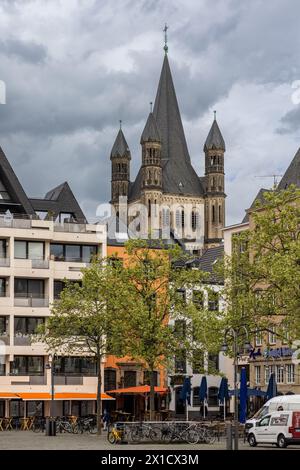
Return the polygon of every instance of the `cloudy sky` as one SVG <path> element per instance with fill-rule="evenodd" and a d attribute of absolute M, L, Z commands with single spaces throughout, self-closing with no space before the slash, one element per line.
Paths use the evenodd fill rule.
<path fill-rule="evenodd" d="M 272 186 L 272 178 L 256 178 L 261 175 L 282 174 L 300 145 L 300 37 L 299 30 L 300 0 L 150 0 L 0 0 L 0 80 L 5 81 L 7 89 L 7 105 L 0 105 L 0 143 L 30 197 L 42 196 L 52 187 L 67 179 L 87 215 L 92 219 L 98 203 L 110 200 L 110 152 L 118 127 L 118 120 L 122 119 L 124 132 L 132 153 L 132 177 L 136 174 L 141 158 L 139 139 L 149 111 L 149 102 L 154 100 L 163 58 L 163 25 L 169 23 L 169 59 L 192 161 L 200 176 L 204 170 L 203 144 L 211 124 L 214 108 L 227 146 L 226 160 L 227 223 L 239 222 L 259 188 Z"/>

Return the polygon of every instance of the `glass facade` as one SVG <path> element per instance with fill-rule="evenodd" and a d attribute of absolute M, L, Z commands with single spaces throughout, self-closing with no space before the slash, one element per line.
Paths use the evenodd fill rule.
<path fill-rule="evenodd" d="M 56 358 L 55 363 L 56 375 L 72 375 L 97 376 L 97 364 L 93 357 L 60 356 Z"/>
<path fill-rule="evenodd" d="M 14 356 L 14 361 L 12 362 L 11 371 L 13 375 L 25 376 L 26 375 L 44 375 L 44 356 Z"/>
<path fill-rule="evenodd" d="M 91 262 L 92 258 L 97 254 L 97 245 L 87 245 L 65 244 L 50 244 L 50 253 L 54 258 L 54 259 L 58 261 L 77 262 L 83 262 L 87 263 Z"/>

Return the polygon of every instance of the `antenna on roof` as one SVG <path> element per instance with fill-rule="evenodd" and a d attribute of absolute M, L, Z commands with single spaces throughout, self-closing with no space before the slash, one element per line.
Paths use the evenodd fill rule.
<path fill-rule="evenodd" d="M 276 189 L 278 185 L 278 181 L 277 179 L 278 177 L 282 177 L 284 175 L 280 174 L 274 174 L 270 175 L 259 175 L 254 177 L 257 178 L 273 178 L 273 189 Z"/>

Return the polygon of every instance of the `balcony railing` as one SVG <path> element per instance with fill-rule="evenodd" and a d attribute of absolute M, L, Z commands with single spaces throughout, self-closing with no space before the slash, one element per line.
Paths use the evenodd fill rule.
<path fill-rule="evenodd" d="M 43 259 L 45 260 L 39 259 L 32 259 L 31 262 L 32 268 L 39 269 L 48 269 L 49 267 L 49 260 Z"/>
<path fill-rule="evenodd" d="M 83 377 L 81 376 L 54 375 L 54 381 L 55 385 L 83 385 Z"/>
<path fill-rule="evenodd" d="M 86 258 L 78 257 L 60 256 L 62 257 L 57 256 L 53 256 L 53 260 L 55 261 L 64 262 L 70 262 L 70 263 L 74 262 L 78 262 L 88 264 L 92 263 L 91 262 L 91 260 Z"/>
<path fill-rule="evenodd" d="M 0 258 L 0 267 L 9 267 L 10 265 L 10 258 Z"/>
<path fill-rule="evenodd" d="M 25 335 L 27 334 L 21 335 L 23 334 L 18 335 L 18 334 L 14 336 L 14 345 L 17 346 L 26 346 L 31 344 L 31 339 L 30 335 Z"/>
<path fill-rule="evenodd" d="M 0 333 L 0 344 L 3 343 L 6 345 L 9 345 L 10 341 L 9 335 L 5 333 Z"/>
<path fill-rule="evenodd" d="M 30 229 L 35 221 L 43 221 L 37 215 L 17 214 L 0 214 L 0 228 L 11 228 Z M 55 222 L 52 217 L 47 217 L 44 222 L 54 222 L 54 231 L 61 232 L 82 233 L 91 232 L 87 229 L 87 225 L 83 223 L 71 222 L 67 222 L 63 223 Z"/>
<path fill-rule="evenodd" d="M 41 295 L 40 296 L 28 294 L 19 294 L 15 293 L 14 300 L 14 306 L 25 307 L 48 307 L 49 305 L 49 298 L 45 296 Z"/>

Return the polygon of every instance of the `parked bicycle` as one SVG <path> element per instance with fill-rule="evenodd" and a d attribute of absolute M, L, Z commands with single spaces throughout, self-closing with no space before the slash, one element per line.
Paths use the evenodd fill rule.
<path fill-rule="evenodd" d="M 78 419 L 77 425 L 78 427 L 78 432 L 82 434 L 82 433 L 87 432 L 91 434 L 96 434 L 97 432 L 97 424 L 95 418 L 91 417 L 84 417 L 86 418 L 82 418 Z"/>
<path fill-rule="evenodd" d="M 161 439 L 164 443 L 168 444 L 174 441 L 181 441 L 185 442 L 189 444 L 197 444 L 199 440 L 199 434 L 195 423 L 171 423 L 169 427 L 162 430 L 162 434 Z"/>
<path fill-rule="evenodd" d="M 111 426 L 109 430 L 108 431 L 108 436 L 107 436 L 109 443 L 114 444 L 116 444 L 121 442 L 124 440 L 125 432 L 125 427 L 123 424 L 117 423 L 115 425 Z"/>
<path fill-rule="evenodd" d="M 43 432 L 45 431 L 46 423 L 46 419 L 43 417 L 35 417 L 31 428 L 33 432 L 39 433 L 37 432 Z"/>
<path fill-rule="evenodd" d="M 132 428 L 130 435 L 131 440 L 134 442 L 138 442 L 142 441 L 146 438 L 156 442 L 161 440 L 162 431 L 160 427 L 149 424 L 142 422 Z"/>
<path fill-rule="evenodd" d="M 56 420 L 56 430 L 57 434 L 59 431 L 60 433 L 64 432 L 77 434 L 78 432 L 78 424 L 72 424 L 67 418 L 63 417 L 58 417 Z"/>

